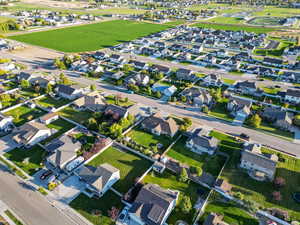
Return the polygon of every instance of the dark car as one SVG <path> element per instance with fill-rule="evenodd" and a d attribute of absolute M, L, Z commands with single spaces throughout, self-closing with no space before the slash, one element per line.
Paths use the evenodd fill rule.
<path fill-rule="evenodd" d="M 41 180 L 44 180 L 45 179 L 52 174 L 54 173 L 50 170 L 48 170 L 43 173 L 42 174 L 40 177 Z"/>
<path fill-rule="evenodd" d="M 251 139 L 250 138 L 250 136 L 244 133 L 241 133 L 240 136 L 240 138 L 247 140 Z"/>
<path fill-rule="evenodd" d="M 276 85 L 273 87 L 277 88 L 281 88 L 281 86 L 280 85 Z"/>

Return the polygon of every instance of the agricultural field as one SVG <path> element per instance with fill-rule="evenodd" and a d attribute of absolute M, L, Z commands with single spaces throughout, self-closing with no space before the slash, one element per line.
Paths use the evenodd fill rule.
<path fill-rule="evenodd" d="M 46 31 L 8 37 L 15 40 L 56 50 L 66 52 L 78 52 L 91 51 L 112 46 L 141 37 L 164 30 L 171 26 L 156 24 L 119 20 L 110 21 L 73 27 Z"/>

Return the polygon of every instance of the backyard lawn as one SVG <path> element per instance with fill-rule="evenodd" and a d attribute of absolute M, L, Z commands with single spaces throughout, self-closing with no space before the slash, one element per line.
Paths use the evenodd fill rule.
<path fill-rule="evenodd" d="M 229 223 L 227 224 L 242 225 L 259 225 L 258 221 L 243 210 L 237 207 L 236 205 L 229 203 L 222 202 L 217 200 L 213 200 L 210 198 L 209 202 L 205 209 L 205 214 L 201 217 L 200 222 L 204 221 L 206 217 L 210 212 L 220 214 L 224 216 L 223 221 Z"/>
<path fill-rule="evenodd" d="M 37 172 L 37 171 L 43 167 L 41 164 L 44 158 L 46 153 L 44 149 L 43 149 L 37 145 L 36 145 L 29 149 L 24 149 L 16 148 L 4 154 L 5 157 L 14 163 L 19 167 L 24 170 L 27 174 L 32 175 Z"/>
<path fill-rule="evenodd" d="M 218 155 L 212 156 L 210 156 L 206 154 L 202 154 L 202 155 L 195 153 L 188 149 L 185 145 L 187 139 L 188 138 L 183 136 L 177 141 L 175 145 L 173 145 L 171 149 L 167 152 L 167 156 L 168 156 L 182 163 L 186 164 L 190 166 L 201 167 L 204 171 L 213 175 L 213 176 L 217 176 L 225 162 L 226 159 Z"/>
<path fill-rule="evenodd" d="M 65 133 L 69 130 L 76 126 L 75 125 L 66 121 L 67 120 L 59 119 L 47 125 L 48 128 L 57 130 L 58 131 L 43 141 L 42 144 L 46 144 L 50 142 L 52 140 L 60 136 Z"/>
<path fill-rule="evenodd" d="M 70 206 L 77 211 L 95 225 L 111 225 L 116 224 L 110 218 L 108 214 L 108 210 L 111 210 L 112 207 L 115 207 L 121 211 L 123 206 L 120 197 L 118 196 L 113 192 L 109 190 L 109 191 L 106 192 L 104 196 L 99 199 L 91 198 L 90 198 L 83 194 L 81 194 L 70 203 Z M 101 212 L 100 215 L 97 215 L 97 211 Z"/>
<path fill-rule="evenodd" d="M 58 114 L 61 116 L 67 117 L 66 118 L 74 121 L 78 123 L 83 124 L 90 118 L 91 118 L 93 113 L 90 111 L 78 111 L 71 107 L 67 107 L 58 112 Z"/>
<path fill-rule="evenodd" d="M 233 119 L 230 115 L 226 108 L 227 106 L 227 102 L 223 102 L 219 103 L 219 102 L 212 107 L 208 113 L 208 115 L 215 117 L 219 119 L 225 120 L 231 122 L 233 121 Z"/>
<path fill-rule="evenodd" d="M 66 99 L 62 98 L 58 100 L 55 99 L 49 96 L 46 96 L 40 99 L 36 100 L 36 103 L 41 106 L 47 108 L 47 107 L 51 107 L 58 108 L 69 103 L 70 101 Z"/>
<path fill-rule="evenodd" d="M 151 162 L 141 158 L 128 152 L 122 151 L 114 147 L 110 147 L 90 162 L 89 161 L 89 165 L 98 166 L 104 163 L 107 163 L 119 169 L 121 178 L 114 186 L 116 189 L 122 193 L 126 193 L 134 184 L 136 179 L 144 173 L 151 166 Z"/>
<path fill-rule="evenodd" d="M 164 135 L 159 136 L 154 134 L 149 133 L 140 128 L 135 128 L 127 135 L 130 137 L 137 143 L 143 145 L 147 147 L 150 147 L 158 144 L 159 143 L 163 145 L 162 150 L 166 150 L 167 147 L 172 143 L 172 139 Z"/>
<path fill-rule="evenodd" d="M 4 113 L 4 114 L 8 116 L 12 116 L 14 119 L 13 121 L 16 126 L 20 126 L 27 122 L 39 117 L 45 114 L 46 112 L 42 110 L 36 108 L 32 109 L 24 105 L 19 107 L 18 107 L 9 111 Z"/>
<path fill-rule="evenodd" d="M 123 107 L 129 107 L 135 104 L 135 103 L 129 100 L 127 101 L 124 99 L 120 99 L 122 100 L 119 100 L 117 105 Z M 115 96 L 111 95 L 107 96 L 105 98 L 106 103 L 109 104 L 115 104 L 116 106 Z"/>
<path fill-rule="evenodd" d="M 36 32 L 28 34 L 14 36 L 8 37 L 10 38 L 19 41 L 65 52 L 76 52 L 91 51 L 112 46 L 141 37 L 149 35 L 149 34 L 161 31 L 171 27 L 166 25 L 120 20 L 114 20 L 99 23 L 76 26 L 72 27 L 41 32 Z"/>
<path fill-rule="evenodd" d="M 192 221 L 195 214 L 195 210 L 193 209 L 190 213 L 186 214 L 184 214 L 181 210 L 179 206 L 183 195 L 189 196 L 192 202 L 192 204 L 195 204 L 198 198 L 198 194 L 197 193 L 198 189 L 199 189 L 203 190 L 206 194 L 209 191 L 200 186 L 192 182 L 179 182 L 176 176 L 169 172 L 165 171 L 164 172 L 163 174 L 159 174 L 154 172 L 149 174 L 143 179 L 143 183 L 147 184 L 145 183 L 157 184 L 161 187 L 167 189 L 175 190 L 180 191 L 180 195 L 179 199 L 177 203 L 177 207 L 173 210 L 170 216 L 167 221 L 168 224 L 172 224 L 174 225 L 177 220 L 183 220 L 187 222 L 188 224 L 192 224 Z"/>

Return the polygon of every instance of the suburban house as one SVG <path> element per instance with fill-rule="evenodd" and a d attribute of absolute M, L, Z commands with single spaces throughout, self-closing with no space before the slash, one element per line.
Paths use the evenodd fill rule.
<path fill-rule="evenodd" d="M 240 81 L 242 82 L 237 82 L 234 87 L 236 87 L 234 88 L 244 94 L 255 95 L 257 95 L 257 90 L 258 90 L 255 82 L 247 81 Z"/>
<path fill-rule="evenodd" d="M 168 75 L 171 71 L 172 70 L 168 67 L 160 65 L 155 64 L 151 66 L 150 70 L 154 72 L 166 74 L 164 75 Z"/>
<path fill-rule="evenodd" d="M 81 96 L 83 93 L 84 92 L 82 87 L 77 86 L 73 85 L 71 86 L 59 84 L 56 88 L 56 91 L 60 97 L 72 100 Z"/>
<path fill-rule="evenodd" d="M 112 54 L 109 59 L 110 59 L 111 62 L 117 64 L 123 64 L 125 61 L 124 57 L 120 55 L 114 54 Z"/>
<path fill-rule="evenodd" d="M 164 96 L 171 97 L 173 94 L 174 96 L 174 94 L 177 90 L 176 86 L 172 85 L 172 86 L 165 88 L 163 91 Z"/>
<path fill-rule="evenodd" d="M 72 103 L 77 109 L 84 110 L 88 109 L 95 112 L 103 111 L 106 105 L 104 98 L 96 91 L 89 93 L 77 99 Z"/>
<path fill-rule="evenodd" d="M 106 192 L 108 190 L 120 179 L 120 173 L 119 169 L 115 168 L 109 164 L 105 163 L 97 167 L 86 165 L 80 168 L 78 172 L 76 172 L 80 179 L 85 182 L 86 186 L 86 190 L 87 188 L 91 194 L 91 197 L 95 195 L 95 196 L 99 197 L 103 196 Z"/>
<path fill-rule="evenodd" d="M 67 134 L 63 134 L 62 136 L 57 139 L 56 139 L 49 143 L 46 147 L 47 151 L 52 152 L 54 153 L 49 156 L 48 155 L 47 162 L 49 163 L 54 167 L 63 170 L 67 164 L 69 162 L 77 157 L 77 152 L 81 147 L 81 143 L 77 140 L 75 140 L 72 136 Z"/>
<path fill-rule="evenodd" d="M 51 136 L 51 130 L 43 124 L 38 122 L 32 121 L 14 129 L 12 139 L 18 144 L 24 146 L 28 148 Z"/>
<path fill-rule="evenodd" d="M 223 215 L 219 215 L 215 213 L 213 213 L 211 212 L 206 218 L 203 224 L 204 225 L 228 225 L 227 223 L 223 222 L 223 217 L 224 217 Z"/>
<path fill-rule="evenodd" d="M 221 87 L 223 83 L 221 79 L 221 76 L 216 74 L 210 74 L 206 76 L 203 79 L 203 80 L 205 84 L 205 85 L 210 86 Z"/>
<path fill-rule="evenodd" d="M 51 123 L 59 118 L 59 115 L 57 113 L 51 112 L 53 113 L 49 113 L 39 118 L 40 122 L 47 125 L 47 124 Z"/>
<path fill-rule="evenodd" d="M 30 79 L 30 81 L 29 81 L 31 85 L 37 85 L 43 88 L 46 88 L 48 84 L 54 85 L 55 84 L 55 80 L 52 77 L 48 76 L 50 77 L 43 76 L 40 76 Z"/>
<path fill-rule="evenodd" d="M 148 75 L 140 73 L 138 73 L 133 75 L 132 75 L 125 78 L 124 80 L 127 85 L 132 84 L 139 86 L 142 85 L 140 86 L 145 86 L 149 83 L 150 79 L 150 77 Z"/>
<path fill-rule="evenodd" d="M 146 70 L 148 69 L 148 65 L 147 63 L 133 60 L 132 59 L 129 63 L 133 65 L 134 67 L 134 68 L 142 70 Z"/>
<path fill-rule="evenodd" d="M 261 145 L 257 144 L 249 143 L 245 143 L 244 148 L 241 154 L 241 158 L 240 167 L 246 169 L 251 177 L 258 180 L 265 180 L 266 178 L 272 181 L 274 179 L 278 157 L 276 154 L 263 154 L 261 151 Z"/>
<path fill-rule="evenodd" d="M 200 107 L 204 105 L 210 106 L 213 102 L 213 99 L 209 92 L 205 89 L 194 87 L 186 89 L 180 94 L 187 97 L 188 102 L 192 102 L 194 106 Z"/>
<path fill-rule="evenodd" d="M 199 128 L 197 129 L 195 129 L 192 134 L 189 138 L 186 143 L 186 147 L 190 149 L 192 151 L 196 153 L 201 154 L 206 153 L 210 155 L 214 154 L 218 146 L 218 139 L 215 138 L 211 136 L 209 136 L 209 132 L 211 132 L 205 129 Z"/>
<path fill-rule="evenodd" d="M 13 126 L 13 117 L 11 116 L 5 116 L 4 114 L 0 113 L 0 131 L 5 131 L 9 129 L 9 128 Z"/>
<path fill-rule="evenodd" d="M 119 120 L 123 118 L 126 118 L 128 115 L 129 114 L 127 109 L 122 107 L 111 104 L 110 104 L 106 106 L 104 112 L 105 115 L 108 116 L 110 115 L 111 116 L 115 119 L 113 120 Z"/>
<path fill-rule="evenodd" d="M 176 71 L 176 75 L 177 79 L 181 80 L 194 81 L 197 77 L 195 76 L 193 71 L 186 69 L 181 68 Z"/>
<path fill-rule="evenodd" d="M 286 92 L 285 97 L 285 101 L 296 104 L 299 104 L 300 102 L 300 92 L 299 90 L 295 90 L 289 89 Z"/>
<path fill-rule="evenodd" d="M 281 110 L 280 108 L 268 107 L 267 106 L 261 114 L 262 118 L 268 122 L 273 124 L 274 126 L 279 128 L 283 130 L 291 131 L 292 132 L 294 128 L 293 125 L 293 113 Z"/>
<path fill-rule="evenodd" d="M 149 131 L 154 134 L 159 135 L 166 135 L 173 138 L 178 131 L 179 127 L 176 122 L 173 118 L 164 119 L 160 113 L 159 112 L 155 114 L 150 116 L 144 120 L 141 124 L 142 128 Z"/>
<path fill-rule="evenodd" d="M 231 95 L 227 104 L 227 109 L 233 117 L 234 116 L 238 116 L 242 118 L 246 118 L 250 115 L 251 111 L 252 101 L 236 97 L 232 97 Z"/>
<path fill-rule="evenodd" d="M 137 196 L 135 200 L 129 210 L 129 225 L 144 225 L 146 224 L 151 225 L 163 225 L 166 221 L 172 211 L 175 207 L 179 196 L 179 192 L 170 190 L 166 190 L 155 184 L 147 184 L 142 187 Z"/>

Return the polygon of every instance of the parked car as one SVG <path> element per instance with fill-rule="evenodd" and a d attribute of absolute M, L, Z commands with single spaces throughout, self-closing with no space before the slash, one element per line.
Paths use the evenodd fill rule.
<path fill-rule="evenodd" d="M 55 175 L 51 175 L 47 180 L 47 182 L 48 184 L 54 182 L 56 178 L 56 176 Z"/>
<path fill-rule="evenodd" d="M 241 138 L 248 141 L 250 140 L 250 136 L 244 133 L 241 133 L 240 135 L 240 139 Z"/>
<path fill-rule="evenodd" d="M 43 172 L 41 176 L 40 177 L 41 180 L 43 180 L 47 178 L 49 176 L 53 174 L 54 173 L 50 170 L 46 170 L 48 171 Z"/>

